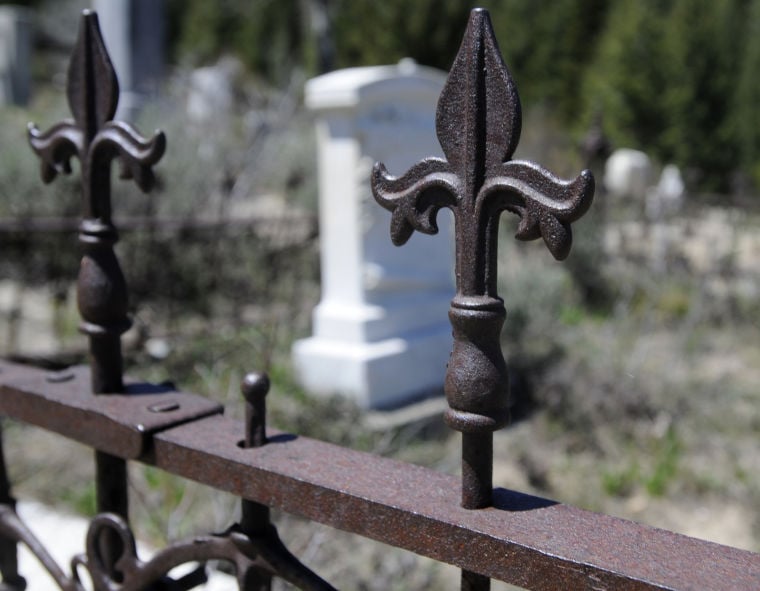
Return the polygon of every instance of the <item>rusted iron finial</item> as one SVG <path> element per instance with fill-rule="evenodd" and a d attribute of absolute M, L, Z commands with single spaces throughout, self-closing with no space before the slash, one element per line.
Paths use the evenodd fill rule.
<path fill-rule="evenodd" d="M 82 321 L 79 329 L 90 337 L 93 392 L 98 393 L 123 391 L 120 335 L 132 325 L 127 314 L 127 287 L 113 249 L 118 236 L 111 219 L 110 176 L 111 160 L 118 159 L 121 166 L 121 179 L 133 179 L 144 192 L 150 191 L 154 183 L 152 167 L 163 155 L 166 142 L 162 131 L 146 141 L 131 125 L 111 120 L 117 108 L 119 92 L 118 82 L 100 33 L 97 16 L 94 12 L 84 10 L 77 41 L 68 69 L 67 98 L 74 119 L 61 121 L 42 134 L 32 123 L 28 131 L 30 144 L 41 159 L 41 175 L 44 182 L 50 184 L 60 172 L 68 174 L 71 170 L 70 159 L 75 156 L 80 160 L 82 189 L 82 219 L 79 236 L 84 252 L 78 279 L 78 303 Z"/>
<path fill-rule="evenodd" d="M 500 333 L 505 314 L 502 298 L 497 297 L 497 263 L 498 217 L 504 209 L 520 216 L 516 238 L 523 240 L 542 238 L 556 259 L 565 259 L 571 246 L 571 223 L 583 215 L 591 204 L 594 184 L 590 171 L 583 171 L 574 181 L 563 181 L 533 162 L 510 161 L 519 140 L 521 121 L 520 103 L 515 85 L 501 57 L 486 9 L 472 10 L 466 33 L 438 103 L 436 120 L 437 134 L 446 159 L 426 158 L 398 178 L 390 176 L 382 163 L 375 164 L 372 180 L 373 193 L 379 204 L 392 212 L 391 234 L 394 244 L 404 244 L 414 231 L 436 233 L 436 214 L 443 206 L 452 209 L 456 223 L 456 292 L 449 314 L 455 340 L 445 380 L 445 393 L 450 407 L 445 416 L 450 427 L 463 432 L 463 507 L 478 508 L 491 505 L 492 483 L 492 432 L 508 422 L 508 374 L 500 346 Z"/>

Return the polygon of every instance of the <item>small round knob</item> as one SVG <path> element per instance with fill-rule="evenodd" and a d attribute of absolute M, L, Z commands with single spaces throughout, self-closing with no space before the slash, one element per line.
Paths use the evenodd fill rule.
<path fill-rule="evenodd" d="M 266 442 L 266 409 L 265 400 L 270 387 L 269 377 L 264 373 L 252 372 L 245 375 L 241 384 L 241 391 L 246 401 L 246 415 L 245 420 L 246 424 L 245 441 L 244 445 L 246 448 L 263 446 Z"/>
<path fill-rule="evenodd" d="M 247 402 L 254 403 L 255 400 L 264 399 L 270 388 L 270 381 L 267 373 L 251 372 L 246 374 L 241 384 L 241 391 Z"/>

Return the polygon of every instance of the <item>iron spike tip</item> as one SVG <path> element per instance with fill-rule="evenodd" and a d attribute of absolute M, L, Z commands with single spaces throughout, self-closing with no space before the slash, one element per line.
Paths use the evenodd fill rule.
<path fill-rule="evenodd" d="M 469 26 L 475 26 L 482 30 L 483 27 L 490 27 L 491 24 L 490 13 L 486 8 L 481 7 L 477 7 L 472 9 L 470 13 L 469 22 Z"/>
<path fill-rule="evenodd" d="M 86 9 L 82 14 L 78 36 L 68 67 L 67 96 L 70 108 L 75 120 L 79 126 L 85 129 L 85 135 L 90 142 L 101 127 L 115 115 L 119 94 L 118 80 L 101 34 L 97 13 Z"/>

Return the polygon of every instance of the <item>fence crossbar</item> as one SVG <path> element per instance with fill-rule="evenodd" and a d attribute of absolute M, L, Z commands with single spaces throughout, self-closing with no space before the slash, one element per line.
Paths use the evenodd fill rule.
<path fill-rule="evenodd" d="M 760 586 L 760 555 L 500 488 L 494 490 L 494 507 L 473 511 L 459 507 L 460 478 L 422 467 L 304 437 L 269 429 L 266 446 L 243 448 L 244 422 L 213 412 L 183 421 L 168 421 L 145 430 L 142 449 L 136 457 L 132 444 L 106 450 L 126 459 L 135 459 L 169 472 L 280 510 L 415 552 L 428 557 L 530 589 L 611 588 L 626 590 L 653 589 L 748 589 Z M 107 410 L 90 408 L 85 422 L 45 419 L 46 414 L 74 418 L 82 411 L 70 379 L 56 384 L 57 374 L 4 362 L 0 368 L 1 412 L 8 417 L 39 425 L 86 445 L 110 445 L 103 441 L 94 441 L 92 433 L 115 429 Z M 159 394 L 126 394 L 120 403 L 122 417 L 143 412 L 147 396 L 162 396 L 172 409 L 176 400 L 193 401 L 194 394 L 166 392 Z M 87 371 L 76 372 L 82 395 L 89 395 Z M 40 399 L 55 399 L 55 405 L 40 406 Z M 56 397 L 50 393 L 58 387 L 64 395 Z M 37 405 L 34 415 L 23 411 Z"/>

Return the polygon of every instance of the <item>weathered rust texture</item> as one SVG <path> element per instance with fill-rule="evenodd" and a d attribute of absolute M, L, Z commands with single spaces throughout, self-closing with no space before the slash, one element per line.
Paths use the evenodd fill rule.
<path fill-rule="evenodd" d="M 478 573 L 530 589 L 559 590 L 593 588 L 631 590 L 657 589 L 750 590 L 760 588 L 760 555 L 696 539 L 501 488 L 494 490 L 493 506 L 475 512 L 459 506 L 459 479 L 433 470 L 269 429 L 267 445 L 243 450 L 238 444 L 241 423 L 219 415 L 157 433 L 152 453 L 144 460 L 162 469 L 275 508 L 421 554 Z"/>
<path fill-rule="evenodd" d="M 372 186 L 377 203 L 392 211 L 391 236 L 396 245 L 404 244 L 415 230 L 435 234 L 437 210 L 446 206 L 454 212 L 456 253 L 455 273 L 457 290 L 449 312 L 454 341 L 444 386 L 449 408 L 445 416 L 448 425 L 462 433 L 462 506 L 473 510 L 492 504 L 493 431 L 505 426 L 509 419 L 508 376 L 499 341 L 505 314 L 503 302 L 497 294 L 498 219 L 504 209 L 520 216 L 517 237 L 524 240 L 542 238 L 556 259 L 565 259 L 572 245 L 570 223 L 580 218 L 590 205 L 595 185 L 590 171 L 584 170 L 574 181 L 563 181 L 535 163 L 511 160 L 520 138 L 521 110 L 516 87 L 501 57 L 487 10 L 475 9 L 471 13 L 465 36 L 439 100 L 436 118 L 437 135 L 446 159 L 425 158 L 399 178 L 391 176 L 380 162 L 373 169 Z M 461 586 L 468 591 L 486 591 L 491 586 L 482 576 L 464 572 Z"/>
<path fill-rule="evenodd" d="M 41 160 L 41 175 L 44 182 L 51 183 L 59 173 L 71 173 L 71 157 L 78 157 L 81 167 L 82 203 L 82 219 L 79 229 L 79 239 L 84 251 L 79 273 L 77 298 L 82 321 L 79 329 L 90 337 L 93 393 L 119 392 L 123 389 L 120 335 L 132 325 L 127 313 L 128 302 L 126 282 L 112 248 L 119 237 L 111 219 L 110 177 L 112 160 L 118 159 L 122 179 L 133 179 L 143 192 L 150 190 L 155 182 L 152 167 L 164 153 L 166 142 L 162 132 L 158 132 L 148 141 L 128 124 L 112 120 L 117 107 L 119 92 L 118 82 L 100 33 L 96 14 L 86 10 L 82 17 L 78 39 L 69 65 L 67 95 L 73 119 L 59 122 L 43 134 L 31 123 L 29 127 L 29 142 Z"/>
<path fill-rule="evenodd" d="M 119 97 L 118 82 L 100 33 L 97 15 L 87 9 L 82 15 L 78 37 L 69 65 L 67 85 L 67 98 L 73 118 L 58 123 L 42 134 L 32 123 L 28 130 L 30 144 L 41 160 L 41 175 L 44 182 L 52 182 L 59 172 L 71 173 L 71 157 L 78 158 L 81 166 L 82 218 L 79 228 L 79 238 L 83 251 L 77 283 L 77 301 L 81 317 L 80 330 L 89 336 L 91 392 L 95 394 L 121 393 L 124 389 L 122 367 L 121 334 L 130 327 L 126 282 L 113 249 L 119 237 L 111 219 L 110 177 L 112 160 L 118 159 L 122 178 L 134 180 L 143 191 L 148 191 L 154 183 L 152 167 L 162 156 L 165 148 L 165 136 L 159 131 L 148 141 L 128 124 L 113 120 Z M 116 513 L 126 519 L 128 515 L 127 466 L 122 459 L 96 448 L 95 455 L 97 502 L 99 511 Z M 119 554 L 119 540 L 112 536 L 109 552 L 113 557 Z"/>
<path fill-rule="evenodd" d="M 507 370 L 500 347 L 500 335 L 505 313 L 502 299 L 497 294 L 497 262 L 498 222 L 501 212 L 507 210 L 520 216 L 517 238 L 527 241 L 541 237 L 557 260 L 567 257 L 571 243 L 570 223 L 581 217 L 590 206 L 594 185 L 592 174 L 585 170 L 573 181 L 563 181 L 535 163 L 511 160 L 519 139 L 521 124 L 520 102 L 515 85 L 501 57 L 487 11 L 473 9 L 465 36 L 439 100 L 436 119 L 437 134 L 446 159 L 428 158 L 417 163 L 399 178 L 391 176 L 381 162 L 375 165 L 372 178 L 373 193 L 379 204 L 391 211 L 391 238 L 396 245 L 404 244 L 415 230 L 435 234 L 437 210 L 447 206 L 454 212 L 456 252 L 455 274 L 457 291 L 449 313 L 454 335 L 453 351 L 445 376 L 445 391 L 450 408 L 445 416 L 450 427 L 463 432 L 463 507 L 478 508 L 490 505 L 491 485 L 492 432 L 507 424 L 509 411 Z"/>
<path fill-rule="evenodd" d="M 0 415 L 9 416 L 60 434 L 106 453 L 126 459 L 137 459 L 148 450 L 153 434 L 169 427 L 224 411 L 221 405 L 199 395 L 176 391 L 168 387 L 142 383 L 128 377 L 123 393 L 106 396 L 93 396 L 90 390 L 90 369 L 83 366 L 75 367 L 59 372 L 47 372 L 16 364 L 0 361 Z"/>
<path fill-rule="evenodd" d="M 0 361 L 0 413 L 40 426 L 105 452 L 119 459 L 136 459 L 151 453 L 152 437 L 159 431 L 222 412 L 221 406 L 197 395 L 174 391 L 168 388 L 125 380 L 125 393 L 94 397 L 89 390 L 89 370 L 83 366 L 53 373 Z M 306 590 L 327 591 L 334 589 L 298 561 L 284 546 L 269 519 L 269 508 L 254 501 L 243 500 L 243 519 L 224 532 L 174 543 L 145 562 L 138 560 L 131 531 L 122 516 L 104 512 L 91 522 L 85 552 L 73 562 L 87 572 L 96 590 L 118 589 L 122 591 L 144 589 L 160 580 L 178 589 L 190 588 L 205 578 L 201 570 L 178 582 L 166 578 L 168 571 L 181 563 L 219 559 L 230 562 L 235 568 L 240 589 L 268 590 L 273 575 Z M 80 591 L 84 589 L 76 572 L 70 576 L 52 559 L 44 546 L 18 517 L 11 502 L 7 499 L 0 507 L 0 532 L 4 541 L 25 544 L 49 572 L 61 589 Z M 261 374 L 248 374 L 242 388 L 249 402 L 258 411 L 250 413 L 246 424 L 236 423 L 238 437 L 234 447 L 245 447 L 245 433 L 251 434 L 254 442 L 266 443 L 264 401 L 268 388 L 268 378 Z M 6 580 L 22 581 L 10 562 L 3 571 Z M 16 556 L 9 547 L 3 556 Z"/>
<path fill-rule="evenodd" d="M 528 588 L 541 590 L 586 588 L 633 589 L 755 590 L 760 587 L 760 554 L 723 546 L 497 487 L 493 495 L 493 506 L 475 512 L 459 507 L 459 479 L 433 470 L 269 429 L 264 446 L 247 448 L 240 444 L 249 425 L 218 414 L 214 414 L 156 432 L 140 460 L 176 475 L 186 477 L 252 501 L 406 549 L 481 574 Z M 0 402 L 10 396 L 30 398 L 30 402 L 17 405 L 7 413 L 16 419 L 15 408 L 32 408 L 40 398 L 27 387 L 16 392 L 6 381 L 13 374 L 0 367 Z M 91 429 L 71 430 L 66 421 L 52 421 L 46 428 L 86 444 L 91 445 Z M 80 412 L 77 402 L 63 395 L 60 404 L 73 408 L 64 412 Z M 39 375 L 34 383 L 43 384 L 50 372 L 24 368 Z"/>

